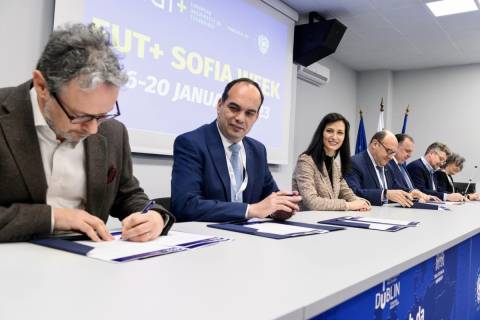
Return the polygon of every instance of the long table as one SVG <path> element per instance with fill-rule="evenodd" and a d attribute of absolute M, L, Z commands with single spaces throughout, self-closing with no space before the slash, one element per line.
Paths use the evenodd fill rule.
<path fill-rule="evenodd" d="M 361 294 L 449 249 L 472 239 L 480 232 L 480 207 L 477 202 L 458 206 L 450 206 L 451 211 L 436 211 L 383 207 L 375 207 L 367 215 L 375 217 L 420 221 L 420 225 L 393 233 L 372 230 L 352 229 L 323 234 L 280 240 L 276 240 L 220 230 L 206 227 L 206 223 L 177 223 L 174 230 L 233 238 L 233 241 L 164 256 L 121 264 L 108 263 L 65 252 L 25 243 L 0 244 L 0 319 L 148 319 L 297 319 L 322 318 L 325 311 L 340 307 Z M 356 213 L 336 212 L 301 212 L 292 217 L 294 221 L 314 223 L 320 220 Z M 464 299 L 476 299 L 468 295 Z"/>

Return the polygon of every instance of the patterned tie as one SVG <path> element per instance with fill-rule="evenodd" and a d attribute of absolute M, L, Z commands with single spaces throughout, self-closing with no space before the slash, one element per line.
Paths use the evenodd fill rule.
<path fill-rule="evenodd" d="M 406 171 L 404 166 L 402 165 L 398 165 L 399 169 L 403 177 L 406 182 L 409 189 L 414 189 L 413 185 L 409 177 L 407 172 Z"/>
<path fill-rule="evenodd" d="M 241 146 L 237 142 L 229 147 L 232 153 L 230 160 L 235 178 L 236 184 L 235 188 L 232 182 L 231 185 L 231 202 L 242 202 L 242 195 L 236 196 L 238 192 L 243 181 L 243 167 L 239 155 Z"/>
<path fill-rule="evenodd" d="M 378 172 L 381 180 L 380 182 L 382 187 L 382 189 L 388 189 L 387 186 L 386 179 L 385 181 L 385 176 L 384 172 L 383 167 L 379 166 L 376 166 Z"/>
<path fill-rule="evenodd" d="M 386 189 L 388 189 L 387 184 L 385 179 L 384 168 L 380 166 L 376 166 L 376 168 L 379 174 L 381 180 L 380 183 L 382 187 L 382 191 Z M 388 203 L 388 198 L 387 200 L 386 197 L 383 199 L 383 203 Z"/>
<path fill-rule="evenodd" d="M 433 172 L 434 171 L 430 171 L 430 177 L 432 185 L 432 189 L 436 191 L 437 189 L 435 183 Z"/>

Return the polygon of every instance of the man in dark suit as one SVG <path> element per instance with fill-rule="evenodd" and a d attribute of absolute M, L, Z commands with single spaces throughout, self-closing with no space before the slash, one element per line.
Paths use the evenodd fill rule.
<path fill-rule="evenodd" d="M 228 83 L 217 105 L 217 120 L 211 123 L 177 137 L 174 144 L 174 160 L 171 187 L 172 193 L 171 206 L 172 212 L 179 221 L 215 221 L 220 222 L 254 217 L 263 218 L 277 211 L 292 213 L 299 210 L 297 203 L 302 199 L 296 194 L 292 195 L 285 192 L 278 192 L 278 188 L 268 168 L 266 150 L 260 142 L 246 136 L 258 118 L 261 105 L 263 101 L 263 94 L 257 83 L 247 78 L 241 78 Z"/>
<path fill-rule="evenodd" d="M 439 191 L 437 187 L 438 183 L 435 177 L 434 172 L 440 168 L 446 160 L 451 151 L 449 149 L 445 144 L 437 142 L 433 142 L 427 149 L 424 156 L 412 162 L 407 166 L 407 170 L 415 187 L 424 193 L 435 196 L 444 201 L 465 201 L 466 199 L 464 196 L 458 193 L 447 193 Z"/>
<path fill-rule="evenodd" d="M 77 24 L 58 29 L 52 33 L 33 74 L 33 79 L 17 87 L 0 89 L 0 241 L 24 241 L 40 235 L 47 235 L 55 231 L 81 231 L 96 241 L 113 239 L 105 225 L 109 214 L 121 219 L 123 224 L 122 237 L 134 241 L 147 241 L 167 232 L 174 219 L 163 207 L 155 206 L 145 214 L 140 213 L 149 200 L 132 174 L 132 164 L 127 132 L 122 124 L 112 119 L 120 114 L 117 100 L 119 88 L 128 80 L 112 50 L 107 34 L 92 25 Z"/>
<path fill-rule="evenodd" d="M 387 167 L 393 175 L 398 184 L 402 189 L 406 190 L 410 190 L 410 193 L 416 198 L 423 202 L 428 201 L 441 201 L 437 197 L 425 194 L 419 190 L 414 187 L 410 177 L 406 169 L 406 162 L 411 156 L 414 150 L 415 145 L 412 137 L 406 134 L 396 134 L 395 136 L 398 142 L 398 146 L 397 151 L 393 159 L 388 162 Z"/>
<path fill-rule="evenodd" d="M 368 149 L 352 157 L 352 166 L 351 171 L 344 177 L 350 187 L 358 196 L 369 200 L 372 205 L 380 206 L 389 201 L 396 202 L 405 207 L 411 207 L 413 204 L 413 196 L 398 185 L 392 174 L 386 167 L 387 164 L 396 153 L 398 145 L 396 138 L 391 132 L 384 130 L 376 133 L 372 138 L 369 144 Z"/>

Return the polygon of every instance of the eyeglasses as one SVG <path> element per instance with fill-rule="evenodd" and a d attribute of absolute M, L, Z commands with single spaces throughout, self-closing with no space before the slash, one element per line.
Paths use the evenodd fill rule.
<path fill-rule="evenodd" d="M 91 115 L 73 116 L 69 114 L 66 109 L 62 104 L 60 100 L 55 92 L 51 92 L 51 94 L 55 99 L 60 107 L 72 124 L 80 124 L 85 123 L 91 121 L 95 119 L 98 123 L 101 123 L 107 120 L 112 119 L 119 116 L 121 114 L 119 108 L 118 101 L 115 102 L 116 108 L 116 113 L 100 115 Z"/>
<path fill-rule="evenodd" d="M 377 141 L 384 149 L 387 153 L 388 156 L 390 157 L 394 156 L 397 152 L 394 150 L 390 149 L 386 147 L 385 146 L 383 143 L 377 140 Z"/>
<path fill-rule="evenodd" d="M 440 154 L 440 152 L 436 151 L 434 151 L 437 156 L 440 163 L 440 165 L 446 164 L 445 163 L 447 159 L 447 157 Z"/>

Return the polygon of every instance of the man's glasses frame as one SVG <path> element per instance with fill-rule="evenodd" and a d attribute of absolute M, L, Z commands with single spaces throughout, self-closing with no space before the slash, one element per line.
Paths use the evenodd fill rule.
<path fill-rule="evenodd" d="M 384 149 L 387 153 L 387 154 L 389 157 L 393 157 L 397 152 L 394 150 L 387 148 L 381 141 L 377 140 L 377 141 Z"/>
<path fill-rule="evenodd" d="M 55 92 L 51 92 L 51 94 L 56 101 L 60 107 L 72 124 L 80 124 L 84 123 L 89 122 L 95 119 L 98 123 L 101 123 L 107 120 L 108 120 L 112 119 L 121 115 L 120 110 L 118 103 L 118 101 L 115 102 L 116 108 L 116 113 L 100 115 L 90 115 L 74 116 L 70 115 L 66 108 L 63 105 Z"/>
<path fill-rule="evenodd" d="M 440 165 L 442 165 L 446 163 L 447 157 L 448 156 L 444 156 L 440 155 L 440 152 L 442 152 L 446 154 L 445 152 L 437 150 L 434 150 L 434 152 L 438 158 L 438 159 L 440 163 Z"/>

